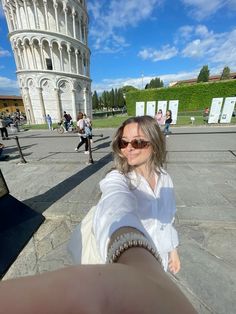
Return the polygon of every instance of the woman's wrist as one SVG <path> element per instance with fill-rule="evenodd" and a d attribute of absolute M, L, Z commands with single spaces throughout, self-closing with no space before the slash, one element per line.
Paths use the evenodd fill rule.
<path fill-rule="evenodd" d="M 114 233 L 111 238 L 108 249 L 107 258 L 107 263 L 114 263 L 118 262 L 120 258 L 124 253 L 132 248 L 141 248 L 147 251 L 152 254 L 159 263 L 162 264 L 161 258 L 158 252 L 153 246 L 147 238 L 138 230 L 134 228 L 128 227 L 123 227 L 125 228 L 121 228 Z"/>

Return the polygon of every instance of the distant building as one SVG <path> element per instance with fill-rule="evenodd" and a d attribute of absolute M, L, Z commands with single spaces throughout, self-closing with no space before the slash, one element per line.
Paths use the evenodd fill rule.
<path fill-rule="evenodd" d="M 2 0 L 3 8 L 6 18 L 9 30 L 9 35 L 15 59 L 17 70 L 17 75 L 28 121 L 37 124 L 45 122 L 45 117 L 48 113 L 53 119 L 59 121 L 63 115 L 63 111 L 69 113 L 75 121 L 78 111 L 83 111 L 88 115 L 92 115 L 92 105 L 90 71 L 90 52 L 87 39 L 88 35 L 88 17 L 86 5 L 86 0 L 15 0 L 11 1 L 7 0 Z"/>
<path fill-rule="evenodd" d="M 11 115 L 18 110 L 23 113 L 25 113 L 23 101 L 21 96 L 16 96 L 0 95 L 0 113 L 4 113 L 7 115 Z"/>
<path fill-rule="evenodd" d="M 197 82 L 197 78 L 193 78 L 195 79 L 182 80 L 174 82 L 172 82 L 168 85 L 171 87 L 182 85 L 189 85 L 196 84 Z M 210 76 L 208 82 L 220 81 L 221 75 L 212 75 L 214 76 Z M 230 78 L 228 79 L 236 79 L 236 72 L 232 72 L 231 74 L 230 72 Z"/>

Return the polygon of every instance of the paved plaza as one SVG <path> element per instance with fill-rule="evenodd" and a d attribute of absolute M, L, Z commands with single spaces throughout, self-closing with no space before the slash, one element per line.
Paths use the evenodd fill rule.
<path fill-rule="evenodd" d="M 198 312 L 204 314 L 213 313 L 232 314 L 236 313 L 236 164 L 236 126 L 218 127 L 209 126 L 194 127 L 172 128 L 172 133 L 167 139 L 168 158 L 166 167 L 174 182 L 178 210 L 176 224 L 181 243 L 179 249 L 182 265 L 180 273 L 172 278 L 180 287 L 190 300 Z M 78 153 L 74 151 L 79 139 L 75 134 L 68 134 L 60 135 L 55 131 L 41 130 L 27 131 L 18 133 L 19 140 L 26 163 L 21 162 L 14 138 L 4 142 L 7 147 L 5 152 L 10 155 L 10 160 L 0 162 L 0 166 L 12 195 L 45 216 L 46 220 L 34 235 L 8 271 L 3 279 L 39 273 L 60 268 L 72 264 L 71 260 L 66 251 L 66 245 L 72 231 L 91 207 L 96 204 L 100 196 L 99 182 L 105 175 L 112 165 L 111 144 L 113 129 L 94 129 L 95 135 L 92 150 L 93 164 L 88 164 L 89 156 L 84 154 L 84 146 Z"/>

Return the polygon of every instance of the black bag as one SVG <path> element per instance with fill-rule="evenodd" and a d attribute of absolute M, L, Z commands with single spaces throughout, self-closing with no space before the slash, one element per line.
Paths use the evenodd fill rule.
<path fill-rule="evenodd" d="M 85 130 L 78 127 L 77 128 L 77 132 L 80 134 L 85 134 Z"/>

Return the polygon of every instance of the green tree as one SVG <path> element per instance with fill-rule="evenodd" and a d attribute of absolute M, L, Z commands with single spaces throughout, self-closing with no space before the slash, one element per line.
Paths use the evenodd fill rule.
<path fill-rule="evenodd" d="M 208 82 L 209 78 L 210 72 L 208 68 L 208 65 L 204 65 L 200 71 L 198 76 L 197 80 L 198 84 L 200 82 Z"/>
<path fill-rule="evenodd" d="M 104 108 L 105 106 L 108 110 L 108 96 L 106 91 L 103 91 L 102 95 L 101 96 L 101 102 Z"/>
<path fill-rule="evenodd" d="M 146 84 L 145 89 L 156 88 L 160 88 L 164 86 L 164 84 L 162 80 L 159 79 L 161 78 L 156 77 L 156 78 L 151 80 L 149 84 Z"/>
<path fill-rule="evenodd" d="M 230 79 L 230 68 L 227 66 L 225 67 L 224 68 L 221 75 L 220 80 L 225 80 Z"/>
<path fill-rule="evenodd" d="M 114 91 L 113 87 L 111 91 L 103 91 L 102 95 L 99 97 L 97 102 L 95 100 L 96 96 L 94 94 L 92 99 L 93 101 L 93 107 L 95 110 L 94 104 L 97 103 L 97 107 L 102 109 L 104 106 L 108 110 L 114 107 L 124 108 L 126 102 L 125 99 L 123 88 L 117 89 L 117 87 Z"/>
<path fill-rule="evenodd" d="M 96 90 L 95 90 L 92 97 L 92 105 L 93 109 L 99 109 L 99 100 Z"/>
<path fill-rule="evenodd" d="M 110 106 L 113 108 L 115 105 L 115 95 L 113 87 L 110 93 Z"/>
<path fill-rule="evenodd" d="M 132 86 L 128 85 L 127 85 L 123 87 L 122 86 L 123 93 L 126 93 L 132 91 L 137 91 L 138 89 Z"/>
<path fill-rule="evenodd" d="M 123 108 L 125 104 L 125 102 L 123 90 L 121 87 L 119 90 L 118 88 L 117 96 L 118 100 L 117 101 L 117 105 L 119 108 Z"/>

